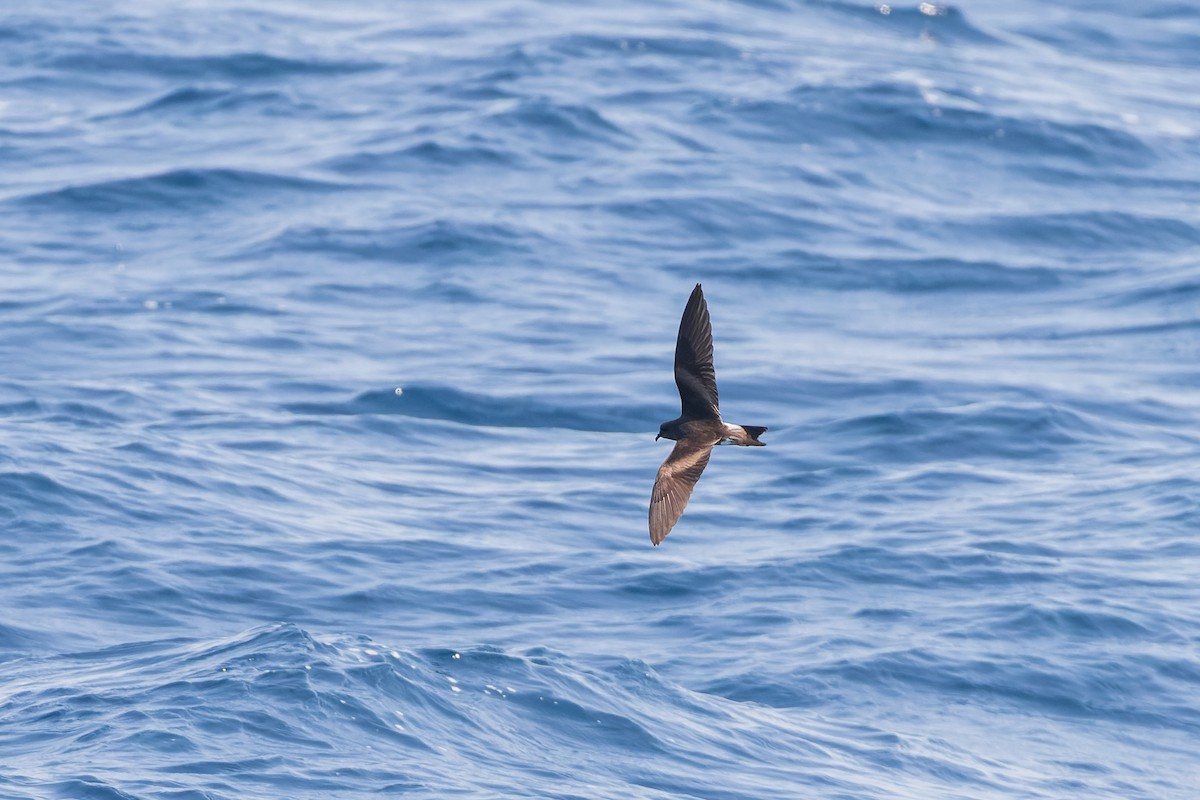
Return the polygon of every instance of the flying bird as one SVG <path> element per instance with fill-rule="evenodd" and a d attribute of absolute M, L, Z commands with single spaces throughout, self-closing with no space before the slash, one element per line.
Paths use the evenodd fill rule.
<path fill-rule="evenodd" d="M 680 518 L 696 483 L 707 465 L 714 446 L 724 444 L 747 446 L 765 446 L 758 438 L 768 428 L 764 426 L 740 426 L 724 422 L 720 414 L 713 358 L 713 348 L 710 317 L 700 283 L 691 294 L 682 316 L 676 346 L 674 373 L 682 404 L 681 416 L 662 424 L 656 439 L 665 438 L 677 441 L 673 450 L 658 470 L 649 506 L 649 528 L 651 543 L 656 546 L 662 542 Z"/>

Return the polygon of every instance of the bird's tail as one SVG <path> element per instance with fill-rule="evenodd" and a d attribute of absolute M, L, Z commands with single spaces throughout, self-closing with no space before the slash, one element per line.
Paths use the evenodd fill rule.
<path fill-rule="evenodd" d="M 764 444 L 760 442 L 758 437 L 769 429 L 765 426 L 755 426 L 743 425 L 742 427 L 755 443 Z"/>

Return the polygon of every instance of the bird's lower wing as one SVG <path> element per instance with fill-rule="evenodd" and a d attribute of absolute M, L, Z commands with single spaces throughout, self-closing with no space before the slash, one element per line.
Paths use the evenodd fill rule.
<path fill-rule="evenodd" d="M 712 451 L 713 443 L 699 444 L 686 440 L 677 442 L 671 453 L 659 469 L 652 493 L 649 511 L 649 530 L 652 544 L 656 546 L 666 537 L 681 516 L 695 485 L 708 462 Z"/>

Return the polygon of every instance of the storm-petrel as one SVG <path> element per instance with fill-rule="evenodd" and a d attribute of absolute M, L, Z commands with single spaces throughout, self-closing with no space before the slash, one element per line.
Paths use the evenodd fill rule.
<path fill-rule="evenodd" d="M 765 446 L 757 438 L 768 429 L 764 426 L 742 426 L 725 423 L 720 415 L 713 359 L 713 348 L 710 317 L 701 286 L 697 283 L 684 310 L 677 339 L 674 371 L 682 405 L 681 417 L 661 424 L 657 438 L 675 439 L 676 445 L 657 473 L 649 509 L 649 530 L 652 544 L 656 546 L 661 543 L 679 519 L 702 472 L 708 463 L 713 447 L 720 444 L 732 444 L 746 446 Z"/>

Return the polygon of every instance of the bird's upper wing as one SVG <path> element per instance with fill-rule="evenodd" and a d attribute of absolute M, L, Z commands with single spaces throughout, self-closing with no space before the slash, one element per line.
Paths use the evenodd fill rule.
<path fill-rule="evenodd" d="M 719 404 L 713 360 L 713 346 L 710 317 L 700 284 L 697 284 L 690 297 L 681 319 L 676 348 L 674 372 L 682 403 L 682 415 L 688 419 L 719 418 Z"/>
<path fill-rule="evenodd" d="M 652 544 L 656 546 L 666 537 L 681 516 L 695 485 L 708 462 L 715 442 L 699 444 L 693 439 L 685 439 L 677 442 L 671 453 L 660 467 L 654 485 L 649 510 L 649 528 Z"/>

